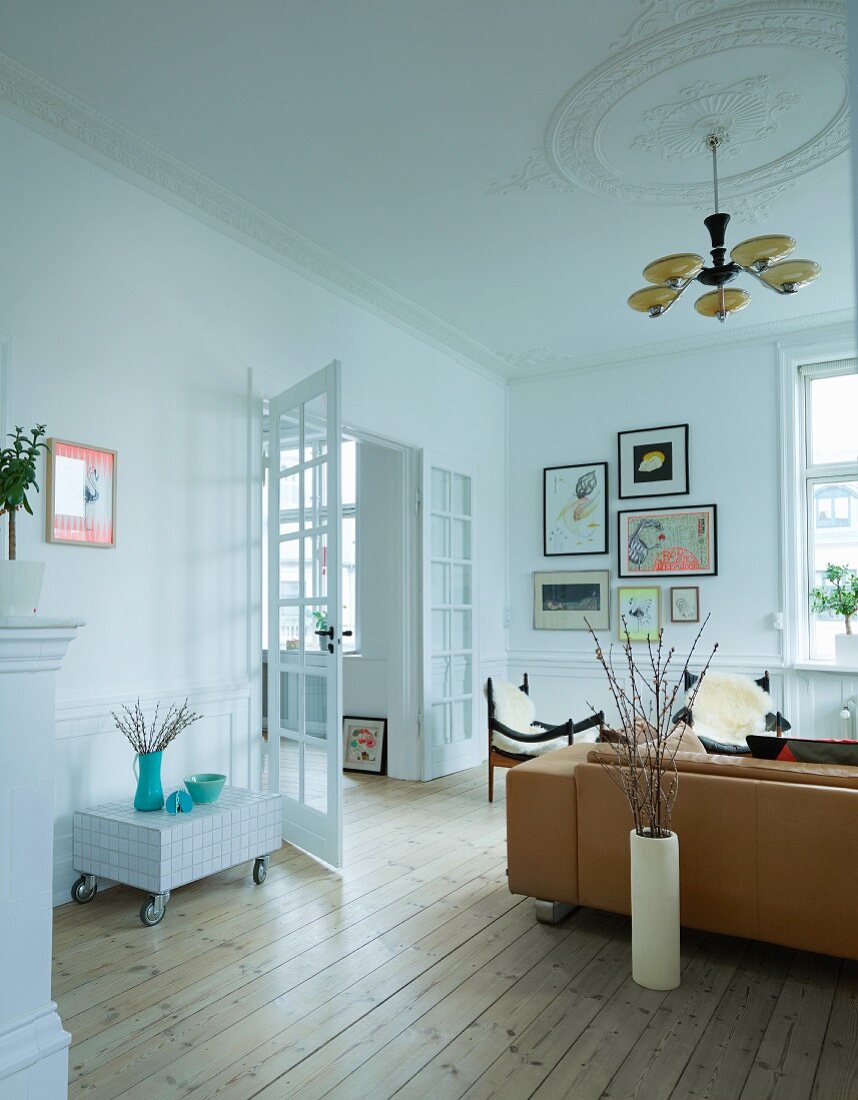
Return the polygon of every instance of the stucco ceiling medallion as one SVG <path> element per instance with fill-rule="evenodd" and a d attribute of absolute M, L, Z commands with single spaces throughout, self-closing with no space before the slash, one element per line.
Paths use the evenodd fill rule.
<path fill-rule="evenodd" d="M 551 115 L 542 150 L 531 155 L 521 173 L 490 189 L 496 193 L 543 188 L 586 191 L 614 199 L 651 204 L 697 205 L 708 201 L 711 185 L 702 155 L 706 133 L 718 133 L 724 143 L 723 193 L 732 200 L 764 193 L 769 201 L 792 181 L 846 151 L 849 141 L 845 9 L 837 0 L 781 0 L 777 3 L 714 4 L 709 0 L 657 0 L 647 6 L 636 27 L 610 57 L 570 90 Z"/>

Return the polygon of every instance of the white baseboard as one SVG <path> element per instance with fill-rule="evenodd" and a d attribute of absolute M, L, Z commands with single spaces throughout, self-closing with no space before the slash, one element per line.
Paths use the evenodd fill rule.
<path fill-rule="evenodd" d="M 58 1098 L 67 1096 L 68 1066 L 68 1050 L 71 1040 L 70 1034 L 64 1030 L 54 1002 L 50 1002 L 41 1008 L 0 1026 L 0 1096 L 9 1097 Z"/>

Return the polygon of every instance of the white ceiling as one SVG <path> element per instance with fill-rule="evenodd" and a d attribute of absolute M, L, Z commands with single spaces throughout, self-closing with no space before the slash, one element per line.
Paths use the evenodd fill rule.
<path fill-rule="evenodd" d="M 690 295 L 657 322 L 631 312 L 624 303 L 648 260 L 673 251 L 707 251 L 702 217 L 710 211 L 710 164 L 701 137 L 713 123 L 730 131 L 722 162 L 721 207 L 734 213 L 727 244 L 769 230 L 797 237 L 798 254 L 820 261 L 824 277 L 796 297 L 782 298 L 744 280 L 753 302 L 728 324 L 735 330 L 854 306 L 849 162 L 846 147 L 844 5 L 836 0 L 731 3 L 721 0 L 435 0 L 180 0 L 0 0 L 0 45 L 8 56 L 411 301 L 490 352 L 482 359 L 511 374 L 554 367 L 623 349 L 711 334 L 716 323 L 697 316 Z"/>

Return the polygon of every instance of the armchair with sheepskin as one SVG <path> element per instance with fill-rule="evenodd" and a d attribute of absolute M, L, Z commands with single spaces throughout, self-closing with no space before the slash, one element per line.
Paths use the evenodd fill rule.
<path fill-rule="evenodd" d="M 495 767 L 511 768 L 520 763 L 573 743 L 575 735 L 587 740 L 586 731 L 595 730 L 596 734 L 590 737 L 593 741 L 597 740 L 604 723 L 604 715 L 602 711 L 576 723 L 570 719 L 558 725 L 549 725 L 535 720 L 535 706 L 529 695 L 529 676 L 525 673 L 520 688 L 510 683 L 488 679 L 485 690 L 488 703 L 488 800 L 493 803 L 493 773 Z"/>
<path fill-rule="evenodd" d="M 773 711 L 769 674 L 765 672 L 761 678 L 755 680 L 748 676 L 710 671 L 706 676 L 695 699 L 693 710 L 686 706 L 673 717 L 677 725 L 684 723 L 690 726 L 708 752 L 723 754 L 750 754 L 747 739 L 748 734 L 774 733 L 778 737 L 792 728 L 790 722 L 778 711 Z M 690 692 L 698 677 L 686 670 L 684 682 L 686 693 Z"/>

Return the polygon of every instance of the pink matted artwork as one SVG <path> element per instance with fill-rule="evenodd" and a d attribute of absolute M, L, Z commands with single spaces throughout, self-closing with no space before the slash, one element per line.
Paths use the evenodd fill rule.
<path fill-rule="evenodd" d="M 106 548 L 114 547 L 116 539 L 116 451 L 51 438 L 49 442 L 47 489 L 48 504 L 46 537 L 51 542 Z"/>

